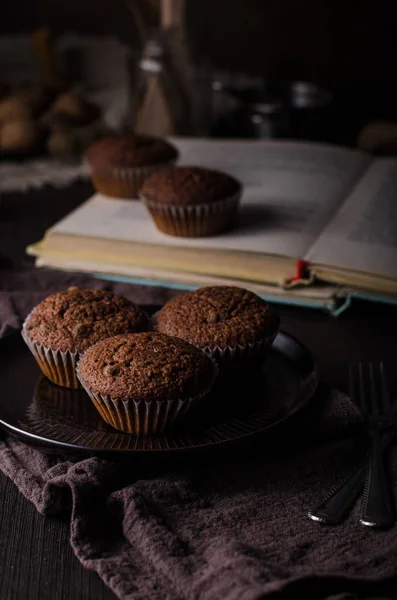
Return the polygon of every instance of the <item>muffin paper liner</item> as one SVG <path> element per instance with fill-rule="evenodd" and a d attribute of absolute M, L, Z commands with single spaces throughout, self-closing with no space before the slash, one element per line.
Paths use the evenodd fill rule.
<path fill-rule="evenodd" d="M 267 351 L 271 346 L 278 333 L 278 329 L 272 335 L 257 341 L 243 345 L 238 345 L 234 347 L 229 346 L 222 348 L 218 346 L 212 347 L 205 347 L 201 349 L 216 362 L 221 372 L 225 370 L 249 366 L 258 362 L 259 366 L 263 364 Z M 153 330 L 157 331 L 157 321 L 158 311 L 151 318 Z"/>
<path fill-rule="evenodd" d="M 156 399 L 144 401 L 138 401 L 130 399 L 115 398 L 92 391 L 84 381 L 79 371 L 79 362 L 77 366 L 76 371 L 81 384 L 91 399 L 103 419 L 117 430 L 137 435 L 159 434 L 183 419 L 188 412 L 202 399 L 207 395 L 214 385 L 218 372 L 218 368 L 215 361 L 210 357 L 213 364 L 213 378 L 207 389 L 197 396 L 171 400 L 162 400 Z"/>
<path fill-rule="evenodd" d="M 129 168 L 115 168 L 103 171 L 92 168 L 91 173 L 92 182 L 96 190 L 101 193 L 110 197 L 130 199 L 138 199 L 138 193 L 140 188 L 144 182 L 149 176 L 158 171 L 171 166 L 176 163 L 177 158 L 162 163 L 139 167 Z"/>
<path fill-rule="evenodd" d="M 76 374 L 76 366 L 79 356 L 76 352 L 56 350 L 44 346 L 30 339 L 26 331 L 26 324 L 31 314 L 29 314 L 23 325 L 21 333 L 22 337 L 32 353 L 42 372 L 50 381 L 60 386 L 73 389 L 82 388 Z"/>
<path fill-rule="evenodd" d="M 213 348 L 207 347 L 203 349 L 205 353 L 214 359 L 222 370 L 231 368 L 250 367 L 252 364 L 261 367 L 264 361 L 267 351 L 272 344 L 277 334 L 277 332 L 271 336 L 255 342 L 243 345 L 239 345 L 235 347 L 229 347 L 223 348 L 217 347 Z"/>
<path fill-rule="evenodd" d="M 241 189 L 235 194 L 227 198 L 211 203 L 183 206 L 161 204 L 149 200 L 141 194 L 140 198 L 145 205 L 153 219 L 158 229 L 164 233 L 175 236 L 184 237 L 201 237 L 213 235 L 226 229 L 232 225 L 233 221 L 237 214 L 241 195 Z"/>

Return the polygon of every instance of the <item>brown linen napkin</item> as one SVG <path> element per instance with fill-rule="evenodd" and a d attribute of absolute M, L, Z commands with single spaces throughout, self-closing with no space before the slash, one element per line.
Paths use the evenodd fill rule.
<path fill-rule="evenodd" d="M 27 314 L 31 311 L 34 306 L 48 295 L 75 285 L 86 287 L 111 290 L 143 305 L 151 304 L 156 305 L 162 304 L 180 292 L 157 286 L 152 287 L 141 285 L 128 285 L 120 283 L 111 283 L 84 275 L 50 270 L 39 270 L 0 258 L 0 337 L 6 335 L 8 328 L 19 328 Z"/>
<path fill-rule="evenodd" d="M 344 524 L 333 528 L 323 527 L 309 520 L 305 513 L 362 457 L 363 443 L 357 433 L 359 422 L 357 411 L 343 393 L 321 393 L 305 411 L 270 438 L 214 459 L 210 456 L 187 464 L 172 463 L 162 469 L 135 464 L 129 465 L 92 458 L 77 461 L 66 457 L 48 455 L 9 437 L 0 443 L 0 468 L 40 512 L 51 515 L 71 514 L 71 545 L 83 565 L 97 572 L 104 581 L 122 600 L 258 600 L 262 598 L 343 598 L 396 597 L 389 590 L 396 577 L 397 540 L 394 529 L 382 533 L 370 531 L 358 524 L 358 507 Z M 0 329 L 3 335 L 19 325 L 32 306 L 51 291 L 73 284 L 92 285 L 90 278 L 26 270 L 23 279 L 13 271 L 4 276 L 4 268 L 0 273 Z M 139 302 L 157 303 L 173 295 L 173 291 L 116 285 L 111 287 Z M 397 468 L 397 453 L 392 451 L 393 468 Z M 103 286 L 103 282 L 94 281 L 95 287 Z"/>

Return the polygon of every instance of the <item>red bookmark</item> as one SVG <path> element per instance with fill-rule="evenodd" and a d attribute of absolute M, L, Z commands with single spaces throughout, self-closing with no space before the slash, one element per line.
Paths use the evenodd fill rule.
<path fill-rule="evenodd" d="M 308 264 L 305 260 L 299 259 L 296 264 L 296 268 L 295 275 L 289 279 L 289 282 L 298 281 L 307 278 L 308 274 Z"/>

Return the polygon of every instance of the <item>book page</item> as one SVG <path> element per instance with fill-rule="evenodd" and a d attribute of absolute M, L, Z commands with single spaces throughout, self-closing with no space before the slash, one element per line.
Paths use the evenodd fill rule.
<path fill-rule="evenodd" d="M 354 189 L 323 233 L 307 255 L 307 259 L 318 264 L 334 267 L 377 274 L 397 279 L 397 159 L 378 159 L 373 163 L 364 176 L 357 184 Z"/>
<path fill-rule="evenodd" d="M 282 142 L 242 141 L 219 141 L 179 139 L 174 141 L 181 153 L 180 164 L 200 165 L 230 173 L 241 181 L 244 187 L 240 213 L 235 227 L 229 232 L 207 238 L 190 239 L 167 236 L 158 231 L 141 203 L 106 198 L 99 195 L 76 211 L 53 228 L 52 232 L 119 239 L 141 243 L 221 250 L 234 250 L 287 256 L 295 258 L 304 256 L 359 176 L 369 164 L 369 159 L 363 154 L 350 150 L 322 145 Z"/>

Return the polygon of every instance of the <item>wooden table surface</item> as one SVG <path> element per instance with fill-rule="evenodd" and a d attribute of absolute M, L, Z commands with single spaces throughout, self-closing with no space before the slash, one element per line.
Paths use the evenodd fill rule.
<path fill-rule="evenodd" d="M 74 556 L 69 544 L 69 522 L 40 515 L 7 478 L 0 474 L 0 600 L 114 600 L 115 596 L 95 574 L 84 569 Z M 346 385 L 346 363 L 355 360 L 383 359 L 393 367 L 397 356 L 397 308 L 380 304 L 357 302 L 349 311 L 337 319 L 318 311 L 287 307 L 280 308 L 283 329 L 297 337 L 308 346 L 317 359 L 322 379 L 330 385 L 344 389 Z M 63 190 L 45 189 L 23 194 L 12 194 L 2 195 L 0 207 L 0 256 L 18 260 L 31 261 L 25 254 L 25 248 L 29 243 L 39 240 L 48 227 L 88 197 L 93 192 L 89 183 L 79 183 Z"/>

